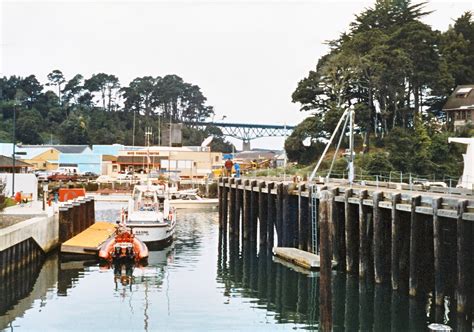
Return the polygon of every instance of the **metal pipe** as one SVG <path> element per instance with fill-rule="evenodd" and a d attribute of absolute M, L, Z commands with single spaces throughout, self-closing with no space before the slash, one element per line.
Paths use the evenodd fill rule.
<path fill-rule="evenodd" d="M 339 128 L 342 122 L 347 115 L 349 111 L 350 110 L 346 109 L 343 114 L 339 120 L 335 129 L 333 132 L 331 137 L 329 141 L 326 146 L 326 147 L 317 164 L 310 176 L 309 181 L 311 182 L 316 174 L 317 170 L 318 170 L 320 165 L 332 142 L 335 136 L 335 135 Z"/>

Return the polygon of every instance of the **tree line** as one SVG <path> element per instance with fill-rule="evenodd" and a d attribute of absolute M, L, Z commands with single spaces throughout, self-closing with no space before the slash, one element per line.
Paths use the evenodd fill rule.
<path fill-rule="evenodd" d="M 26 144 L 58 143 L 67 144 L 110 144 L 145 145 L 144 128 L 153 128 L 152 144 L 160 143 L 159 134 L 169 122 L 187 122 L 204 121 L 214 114 L 213 107 L 206 104 L 207 100 L 198 85 L 186 82 L 180 77 L 176 75 L 137 77 L 126 86 L 122 86 L 117 76 L 100 72 L 87 78 L 80 74 L 68 78 L 57 68 L 47 75 L 47 83 L 41 84 L 34 74 L 26 77 L 13 76 L 0 78 L 0 107 L 1 113 L 0 142 L 12 142 L 13 111 L 16 110 L 16 135 L 19 142 Z M 203 130 L 192 128 L 183 128 L 183 145 L 199 145 L 205 137 L 211 135 L 215 137 L 211 146 L 214 150 L 226 152 L 233 150 L 231 144 L 225 141 L 221 131 L 214 126 Z"/>
<path fill-rule="evenodd" d="M 322 149 L 323 141 L 330 136 L 344 110 L 351 108 L 355 109 L 356 142 L 365 155 L 359 162 L 359 167 L 376 170 L 375 164 L 380 171 L 398 170 L 423 174 L 434 172 L 458 175 L 463 166 L 460 147 L 447 144 L 447 136 L 474 135 L 469 126 L 463 133 L 452 133 L 442 108 L 447 98 L 458 84 L 474 84 L 474 24 L 472 13 L 467 12 L 460 16 L 445 32 L 437 31 L 420 20 L 431 13 L 425 9 L 426 3 L 413 4 L 411 0 L 377 0 L 374 5 L 356 16 L 349 28 L 336 39 L 328 42 L 329 52 L 319 59 L 314 70 L 299 82 L 292 96 L 293 102 L 301 104 L 300 110 L 310 114 L 284 143 L 290 159 L 303 163 L 312 162 Z M 306 146 L 302 143 L 309 136 L 312 143 Z"/>

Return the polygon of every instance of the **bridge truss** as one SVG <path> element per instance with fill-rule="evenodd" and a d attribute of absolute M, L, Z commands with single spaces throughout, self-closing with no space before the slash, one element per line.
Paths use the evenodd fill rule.
<path fill-rule="evenodd" d="M 241 140 L 245 143 L 257 138 L 266 137 L 281 137 L 289 135 L 295 127 L 294 126 L 278 125 L 249 124 L 235 123 L 202 122 L 201 122 L 195 122 L 191 123 L 186 123 L 192 126 L 204 128 L 208 126 L 213 126 L 217 127 L 222 130 L 223 135 L 236 138 Z"/>

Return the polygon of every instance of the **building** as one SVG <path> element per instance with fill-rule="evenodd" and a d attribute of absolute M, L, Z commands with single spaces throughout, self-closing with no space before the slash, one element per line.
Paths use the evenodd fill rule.
<path fill-rule="evenodd" d="M 158 171 L 165 175 L 173 173 L 177 175 L 182 179 L 196 179 L 208 177 L 214 167 L 223 165 L 221 152 L 211 152 L 209 147 L 175 147 L 153 146 L 148 148 L 144 147 L 125 147 L 125 149 L 119 152 L 116 163 L 116 170 L 119 172 L 133 171 L 138 173 L 150 171 Z"/>
<path fill-rule="evenodd" d="M 61 153 L 59 159 L 59 167 L 77 167 L 79 173 L 83 174 L 87 172 L 91 172 L 97 174 L 102 174 L 102 155 L 98 154 L 88 153 Z"/>
<path fill-rule="evenodd" d="M 34 169 L 39 170 L 47 170 L 49 171 L 58 169 L 58 162 L 60 153 L 57 149 L 53 148 L 22 148 L 15 150 L 22 155 L 19 155 L 23 161 L 32 165 Z"/>
<path fill-rule="evenodd" d="M 69 154 L 90 154 L 92 153 L 92 149 L 87 145 L 21 145 L 20 148 L 53 148 L 57 149 L 60 153 Z"/>
<path fill-rule="evenodd" d="M 447 119 L 448 125 L 456 131 L 461 129 L 468 124 L 474 124 L 474 85 L 461 85 L 457 86 L 455 90 L 448 99 L 443 108 L 447 115 Z"/>
<path fill-rule="evenodd" d="M 1 155 L 0 156 L 0 173 L 13 173 L 13 169 L 15 169 L 15 173 L 27 173 L 32 167 L 33 166 L 23 161 L 16 159 L 15 161 L 15 165 L 13 165 L 13 158 Z"/>

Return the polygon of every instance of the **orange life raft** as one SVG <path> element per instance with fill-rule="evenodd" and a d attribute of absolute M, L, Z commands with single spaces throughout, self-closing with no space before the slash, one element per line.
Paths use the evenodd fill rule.
<path fill-rule="evenodd" d="M 104 242 L 98 251 L 99 258 L 109 261 L 129 260 L 138 262 L 147 259 L 149 254 L 148 249 L 144 242 L 135 237 L 130 228 L 123 225 L 119 225 L 116 230 L 115 235 Z"/>

